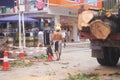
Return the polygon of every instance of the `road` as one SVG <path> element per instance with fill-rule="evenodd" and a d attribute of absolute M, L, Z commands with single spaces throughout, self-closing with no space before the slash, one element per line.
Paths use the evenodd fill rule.
<path fill-rule="evenodd" d="M 32 66 L 31 67 L 17 68 L 13 68 L 9 71 L 0 71 L 0 80 L 62 80 L 68 77 L 68 73 L 75 74 L 79 73 L 94 74 L 98 74 L 100 76 L 100 80 L 119 80 L 120 76 L 120 61 L 116 67 L 106 67 L 101 66 L 97 63 L 96 59 L 91 57 L 91 49 L 89 48 L 89 44 L 87 47 L 84 43 L 80 45 L 78 44 L 69 46 L 65 48 L 63 48 L 62 55 L 61 54 L 61 59 L 60 61 L 46 62 L 40 62 L 36 63 Z"/>

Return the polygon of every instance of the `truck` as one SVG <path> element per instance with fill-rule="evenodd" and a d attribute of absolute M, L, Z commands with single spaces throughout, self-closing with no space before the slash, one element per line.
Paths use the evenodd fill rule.
<path fill-rule="evenodd" d="M 90 41 L 92 52 L 92 57 L 95 57 L 98 63 L 103 66 L 116 66 L 119 60 L 120 54 L 120 5 L 118 4 L 119 0 L 111 0 L 111 1 L 109 0 L 104 0 L 103 4 L 103 8 L 101 9 L 90 9 L 86 11 L 83 11 L 80 15 L 79 13 L 78 23 L 78 27 L 80 34 L 80 38 L 83 39 L 89 39 Z M 111 9 L 114 5 L 114 10 L 111 10 Z M 114 3 L 112 2 L 113 1 L 114 1 Z"/>

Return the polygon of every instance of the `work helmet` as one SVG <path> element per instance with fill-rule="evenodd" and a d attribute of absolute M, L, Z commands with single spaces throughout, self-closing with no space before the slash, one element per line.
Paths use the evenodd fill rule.
<path fill-rule="evenodd" d="M 61 30 L 61 27 L 59 26 L 55 26 L 55 30 Z"/>

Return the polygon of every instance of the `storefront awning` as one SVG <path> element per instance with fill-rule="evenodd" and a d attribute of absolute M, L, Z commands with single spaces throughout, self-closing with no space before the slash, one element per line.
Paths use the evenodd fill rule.
<path fill-rule="evenodd" d="M 0 0 L 0 6 L 13 7 L 14 7 L 14 0 Z"/>
<path fill-rule="evenodd" d="M 19 19 L 19 15 L 13 15 L 15 16 L 10 16 L 2 18 L 0 18 L 0 22 L 12 22 L 20 20 Z M 24 16 L 24 21 L 31 22 L 32 21 L 33 22 L 37 22 L 39 20 L 34 19 Z M 21 18 L 22 20 L 22 17 Z"/>

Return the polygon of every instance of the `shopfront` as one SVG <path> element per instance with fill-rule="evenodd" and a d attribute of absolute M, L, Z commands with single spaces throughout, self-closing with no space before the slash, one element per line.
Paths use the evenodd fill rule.
<path fill-rule="evenodd" d="M 66 36 L 68 36 L 67 39 L 68 42 L 75 41 L 77 41 L 77 18 L 73 17 L 64 16 L 60 16 L 60 20 L 61 28 L 62 30 L 66 30 L 67 34 Z"/>

